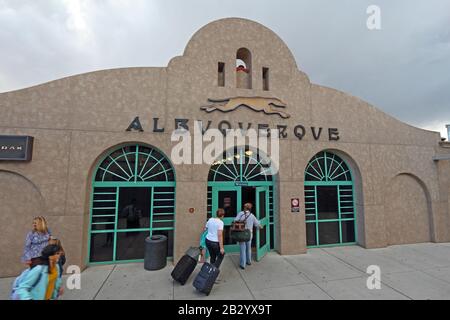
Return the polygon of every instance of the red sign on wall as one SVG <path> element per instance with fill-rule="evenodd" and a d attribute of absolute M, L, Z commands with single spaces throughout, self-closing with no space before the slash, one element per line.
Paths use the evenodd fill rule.
<path fill-rule="evenodd" d="M 224 197 L 223 201 L 223 205 L 224 207 L 228 207 L 231 206 L 231 199 L 232 201 L 231 197 Z"/>
<path fill-rule="evenodd" d="M 292 198 L 291 201 L 291 212 L 296 213 L 300 212 L 300 203 L 299 198 Z"/>

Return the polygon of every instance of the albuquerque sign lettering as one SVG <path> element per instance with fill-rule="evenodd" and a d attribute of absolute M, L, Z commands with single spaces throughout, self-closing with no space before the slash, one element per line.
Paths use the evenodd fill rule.
<path fill-rule="evenodd" d="M 227 120 L 222 120 L 215 125 L 209 120 L 205 125 L 202 121 L 196 120 L 195 123 L 199 125 L 203 136 L 211 129 L 218 129 L 225 137 L 229 131 L 239 130 L 246 131 L 251 129 L 255 130 L 260 134 L 270 137 L 271 131 L 276 131 L 280 139 L 285 139 L 289 138 L 289 133 L 301 141 L 307 134 L 311 134 L 315 140 L 319 140 L 322 135 L 326 135 L 329 141 L 340 141 L 339 128 L 328 128 L 309 126 L 298 124 L 291 128 L 286 125 L 277 125 L 273 129 L 267 124 L 254 124 L 250 122 L 240 122 L 233 124 Z M 209 113 L 218 111 L 224 113 L 229 113 L 241 108 L 247 108 L 257 112 L 262 112 L 267 115 L 277 115 L 283 119 L 287 119 L 292 116 L 286 112 L 287 104 L 278 98 L 268 97 L 233 97 L 222 99 L 208 99 L 209 104 L 201 107 L 200 110 Z M 173 130 L 183 129 L 189 132 L 190 128 L 190 120 L 183 118 L 175 118 Z M 142 132 L 144 131 L 138 116 L 130 124 L 126 131 L 130 131 L 134 130 Z M 165 127 L 160 127 L 159 118 L 153 118 L 153 132 L 158 133 L 165 133 Z"/>
<path fill-rule="evenodd" d="M 228 131 L 235 129 L 237 129 L 245 131 L 251 129 L 257 130 L 257 132 L 270 136 L 271 129 L 278 129 L 279 139 L 288 139 L 290 134 L 299 140 L 303 140 L 306 135 L 310 134 L 315 140 L 319 140 L 324 135 L 326 135 L 329 141 L 339 141 L 340 137 L 339 128 L 328 128 L 309 126 L 299 124 L 290 129 L 287 125 L 277 125 L 272 128 L 267 124 L 255 124 L 248 122 L 244 123 L 240 122 L 233 124 L 227 120 L 223 120 L 214 125 L 212 121 L 208 121 L 205 123 L 202 121 L 193 121 L 192 123 L 198 123 L 201 127 L 202 134 L 206 134 L 211 129 L 218 129 L 225 137 Z M 191 124 L 190 119 L 181 119 L 174 119 L 174 125 L 173 130 L 183 129 L 189 131 Z M 139 117 L 136 117 L 130 124 L 126 131 L 131 131 L 133 130 L 143 132 L 144 128 L 142 126 Z M 160 125 L 160 118 L 153 118 L 153 125 L 152 132 L 157 133 L 163 133 L 167 130 Z"/>

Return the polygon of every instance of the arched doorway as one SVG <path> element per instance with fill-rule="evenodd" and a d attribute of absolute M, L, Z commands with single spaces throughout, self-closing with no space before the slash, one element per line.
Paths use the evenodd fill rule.
<path fill-rule="evenodd" d="M 387 244 L 391 245 L 421 243 L 432 241 L 432 217 L 430 213 L 430 202 L 429 193 L 425 184 L 417 177 L 411 174 L 402 173 L 396 176 L 391 180 L 387 186 L 384 200 L 385 218 L 388 222 L 386 225 Z"/>
<path fill-rule="evenodd" d="M 269 251 L 275 248 L 274 238 L 275 226 L 274 179 L 273 170 L 270 164 L 270 160 L 259 152 L 248 147 L 237 147 L 231 151 L 225 152 L 222 158 L 214 163 L 209 171 L 208 182 L 208 218 L 216 215 L 217 208 L 224 208 L 226 213 L 224 220 L 225 228 L 224 232 L 225 236 L 224 243 L 226 253 L 239 252 L 239 245 L 230 239 L 230 226 L 237 213 L 241 211 L 244 204 L 248 202 L 253 203 L 253 212 L 264 227 L 262 230 L 256 230 L 253 237 L 252 246 L 256 252 L 256 258 L 258 261 Z"/>
<path fill-rule="evenodd" d="M 351 170 L 344 160 L 334 153 L 324 151 L 317 154 L 310 161 L 305 171 L 305 199 L 307 248 L 316 247 L 357 244 L 354 184 Z"/>
<path fill-rule="evenodd" d="M 139 144 L 134 144 L 121 147 L 111 152 L 100 161 L 93 175 L 90 212 L 89 243 L 88 263 L 92 264 L 96 263 L 133 262 L 142 261 L 144 257 L 144 239 L 150 235 L 162 234 L 168 236 L 168 256 L 173 256 L 173 245 L 175 218 L 175 173 L 171 164 L 165 155 L 153 147 Z"/>
<path fill-rule="evenodd" d="M 30 231 L 31 223 L 35 216 L 47 212 L 45 201 L 38 187 L 30 180 L 26 177 L 18 173 L 8 171 L 0 170 L 0 200 L 1 208 L 0 212 L 2 221 L 0 225 L 0 233 L 3 239 L 12 239 L 4 243 L 2 250 L 2 263 L 0 269 L 0 277 L 15 276 L 23 271 L 24 266 L 21 262 L 21 256 L 23 253 L 23 243 L 26 233 Z M 46 217 L 49 221 L 53 230 L 58 230 L 57 226 L 53 222 L 59 221 L 50 217 Z M 18 241 L 11 240 L 18 238 Z"/>

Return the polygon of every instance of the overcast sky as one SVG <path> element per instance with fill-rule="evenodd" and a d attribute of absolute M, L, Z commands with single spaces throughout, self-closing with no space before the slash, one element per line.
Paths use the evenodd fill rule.
<path fill-rule="evenodd" d="M 416 126 L 440 132 L 445 137 L 445 124 L 450 124 L 450 0 L 370 0 L 294 0 L 104 0 L 0 0 L 0 92 L 10 91 L 76 74 L 104 69 L 140 66 L 165 66 L 172 57 L 181 55 L 191 36 L 204 25 L 216 19 L 227 17 L 242 17 L 260 22 L 278 34 L 292 50 L 300 69 L 308 74 L 312 82 L 342 90 L 365 100 L 398 119 Z M 365 23 L 369 16 L 366 12 L 369 5 L 378 5 L 381 10 L 381 30 L 371 32 Z"/>

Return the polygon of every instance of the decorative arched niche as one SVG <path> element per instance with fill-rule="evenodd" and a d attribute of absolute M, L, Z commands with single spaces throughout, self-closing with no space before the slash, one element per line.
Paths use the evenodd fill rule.
<path fill-rule="evenodd" d="M 237 88 L 252 89 L 252 57 L 251 53 L 248 49 L 244 48 L 240 48 L 237 52 L 236 57 L 236 84 Z"/>

